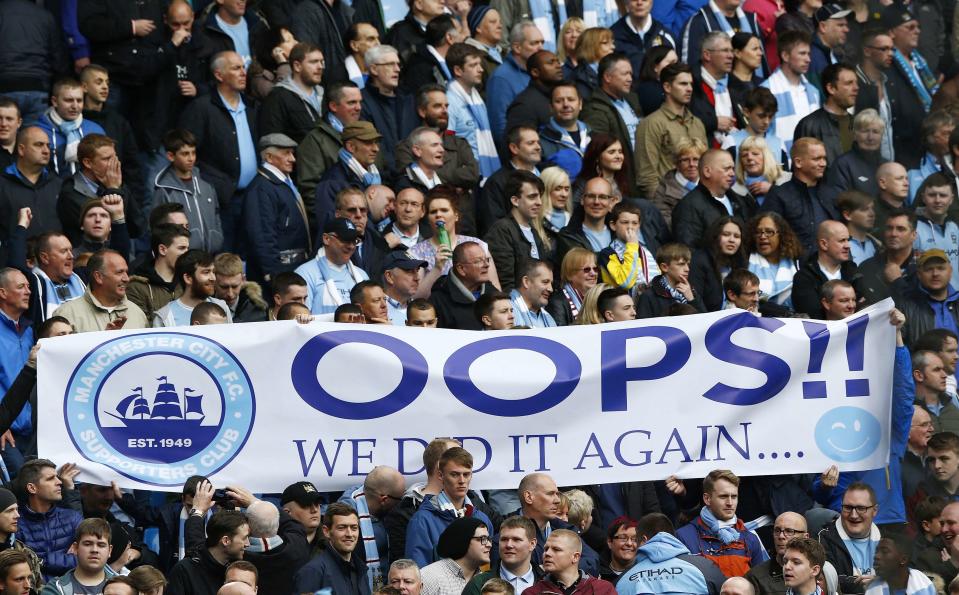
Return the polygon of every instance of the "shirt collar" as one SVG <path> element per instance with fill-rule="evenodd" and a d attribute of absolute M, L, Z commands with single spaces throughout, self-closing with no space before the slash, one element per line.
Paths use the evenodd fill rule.
<path fill-rule="evenodd" d="M 631 19 L 627 16 L 625 20 L 627 25 L 631 30 L 645 40 L 645 35 L 652 29 L 653 19 L 651 15 L 648 15 L 645 26 L 641 29 L 637 30 L 633 24 Z"/>
<path fill-rule="evenodd" d="M 284 182 L 288 179 L 288 176 L 280 170 L 271 164 L 264 161 L 262 164 L 263 169 L 264 169 L 275 175 L 277 178 Z"/>

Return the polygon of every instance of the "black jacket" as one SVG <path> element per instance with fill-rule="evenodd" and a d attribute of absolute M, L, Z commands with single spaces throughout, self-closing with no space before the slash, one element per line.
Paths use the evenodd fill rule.
<path fill-rule="evenodd" d="M 580 62 L 574 69 L 572 75 L 572 81 L 576 86 L 581 98 L 584 100 L 588 99 L 599 87 L 598 73 L 588 63 Z"/>
<path fill-rule="evenodd" d="M 897 303 L 897 307 L 908 317 L 902 329 L 903 339 L 906 345 L 911 347 L 924 333 L 937 327 L 933 308 L 929 305 L 930 299 L 929 295 L 917 285 L 910 288 Z M 959 300 L 947 300 L 947 307 L 954 320 L 959 324 Z"/>
<path fill-rule="evenodd" d="M 818 533 L 818 540 L 825 550 L 826 558 L 834 567 L 839 577 L 839 592 L 846 594 L 856 594 L 864 592 L 863 586 L 855 581 L 854 570 L 850 554 L 838 533 L 834 523 L 829 523 Z"/>
<path fill-rule="evenodd" d="M 437 314 L 439 328 L 446 328 L 466 330 L 481 330 L 484 328 L 474 314 L 474 308 L 475 300 L 468 298 L 455 284 L 450 281 L 450 275 L 444 275 L 437 280 L 433 286 L 429 301 L 433 304 Z M 483 286 L 481 294 L 487 294 L 497 290 L 491 283 L 487 282 Z"/>
<path fill-rule="evenodd" d="M 553 292 L 546 307 L 546 311 L 551 315 L 558 326 L 565 326 L 572 325 L 575 321 L 575 317 L 573 313 L 571 305 L 565 294 L 565 289 L 561 287 Z"/>
<path fill-rule="evenodd" d="M 168 584 L 164 592 L 174 595 L 215 595 L 223 583 L 226 567 L 218 562 L 211 556 L 206 548 L 202 548 L 177 563 L 168 574 Z"/>
<path fill-rule="evenodd" d="M 505 188 L 509 175 L 516 170 L 511 161 L 506 161 L 502 167 L 485 180 L 479 191 L 476 202 L 477 222 L 478 233 L 484 237 L 494 223 L 506 216 L 510 210 L 509 199 L 505 195 Z"/>
<path fill-rule="evenodd" d="M 506 118 L 506 132 L 521 124 L 534 127 L 538 130 L 549 122 L 551 115 L 551 89 L 544 86 L 531 79 L 528 87 L 517 95 L 507 109 Z"/>
<path fill-rule="evenodd" d="M 230 204 L 236 191 L 240 173 L 240 156 L 236 129 L 231 115 L 222 101 L 219 93 L 214 90 L 211 94 L 198 97 L 191 103 L 180 119 L 180 127 L 190 130 L 195 136 L 197 143 L 197 164 L 202 174 L 216 189 L 222 211 Z M 246 107 L 245 116 L 255 144 L 259 138 L 256 127 L 257 117 L 257 105 L 248 98 L 242 98 Z"/>
<path fill-rule="evenodd" d="M 717 273 L 713 255 L 707 249 L 699 249 L 694 252 L 690 263 L 689 282 L 696 294 L 700 297 L 707 312 L 719 311 L 722 307 L 724 295 L 721 276 Z M 743 268 L 746 263 L 742 263 Z"/>
<path fill-rule="evenodd" d="M 26 0 L 5 0 L 0 3 L 0 92 L 35 91 L 48 91 L 54 77 L 68 68 L 65 49 L 61 40 L 61 30 L 53 15 L 33 2 Z"/>
<path fill-rule="evenodd" d="M 217 7 L 213 6 L 205 18 L 198 13 L 193 29 L 193 34 L 195 38 L 192 42 L 200 71 L 198 75 L 212 86 L 216 85 L 209 67 L 216 54 L 225 51 L 235 51 L 235 46 L 231 38 L 219 25 L 216 19 Z M 255 56 L 256 50 L 255 46 L 258 40 L 268 28 L 266 24 L 252 7 L 247 9 L 244 17 L 249 32 L 250 50 Z M 300 41 L 304 40 L 298 37 Z"/>
<path fill-rule="evenodd" d="M 892 117 L 893 143 L 896 160 L 908 169 L 918 168 L 924 151 L 920 131 L 926 112 L 917 93 L 910 83 L 908 77 L 894 61 L 892 65 L 886 72 L 888 78 L 886 88 L 891 107 Z"/>
<path fill-rule="evenodd" d="M 276 85 L 264 101 L 259 111 L 258 132 L 261 137 L 273 133 L 283 133 L 299 144 L 311 130 L 315 127 L 320 116 L 311 105 L 298 95 L 289 89 Z"/>
<path fill-rule="evenodd" d="M 340 65 L 345 61 L 347 54 L 343 41 L 346 32 L 353 20 L 353 10 L 341 0 L 333 0 L 332 4 L 325 0 L 303 0 L 295 8 L 290 23 L 291 31 L 296 39 L 301 42 L 309 42 L 322 50 L 328 69 L 333 65 Z"/>
<path fill-rule="evenodd" d="M 164 46 L 165 27 L 163 27 L 166 5 L 162 0 L 141 0 L 135 3 L 124 0 L 83 0 L 78 2 L 78 22 L 80 30 L 90 43 L 92 51 L 91 60 L 107 69 L 116 82 L 128 85 L 141 85 L 153 80 L 168 59 Z M 138 19 L 152 20 L 157 26 L 150 34 L 140 37 L 133 34 L 131 22 Z"/>
<path fill-rule="evenodd" d="M 456 135 L 451 131 L 444 131 L 441 135 L 443 145 L 445 152 L 443 166 L 438 169 L 437 173 L 443 182 L 457 187 L 462 190 L 467 191 L 476 186 L 480 179 L 479 167 L 471 148 L 466 140 Z M 404 169 L 414 161 L 410 142 L 408 137 L 398 144 L 395 151 L 395 167 L 398 171 Z M 459 230 L 462 225 L 458 225 Z"/>
<path fill-rule="evenodd" d="M 385 39 L 385 43 L 397 49 L 401 60 L 404 63 L 408 62 L 410 58 L 418 49 L 426 44 L 425 29 L 416 21 L 411 12 L 408 12 L 404 19 L 395 23 L 388 32 Z"/>
<path fill-rule="evenodd" d="M 241 288 L 233 316 L 233 323 L 248 322 L 258 322 L 267 320 L 269 307 L 263 296 L 262 288 L 259 284 L 251 282 L 246 282 Z"/>
<path fill-rule="evenodd" d="M 798 123 L 794 131 L 794 140 L 805 137 L 810 137 L 818 139 L 824 143 L 826 150 L 827 163 L 832 164 L 844 151 L 840 142 L 840 119 L 823 107 L 802 118 Z M 850 138 L 852 137 L 852 123 L 853 119 L 850 115 L 847 119 Z"/>
<path fill-rule="evenodd" d="M 14 164 L 8 167 L 0 176 L 0 246 L 6 253 L 6 245 L 17 225 L 18 213 L 21 208 L 30 207 L 33 215 L 29 230 L 31 235 L 43 233 L 47 231 L 58 231 L 62 228 L 57 215 L 57 205 L 63 180 L 51 171 L 43 173 L 35 185 L 23 177 Z"/>
<path fill-rule="evenodd" d="M 677 302 L 672 297 L 661 285 L 658 280 L 664 275 L 659 275 L 653 279 L 650 285 L 636 300 L 636 307 L 637 319 L 643 319 L 667 316 L 670 306 Z M 694 300 L 687 303 L 701 312 L 705 311 L 702 301 L 702 297 L 694 292 Z"/>
<path fill-rule="evenodd" d="M 80 245 L 82 238 L 82 233 L 80 227 L 80 219 L 83 207 L 86 202 L 107 194 L 117 194 L 123 198 L 125 207 L 133 201 L 126 186 L 116 189 L 107 189 L 100 185 L 95 193 L 85 183 L 80 181 L 81 172 L 79 172 L 64 180 L 61 189 L 56 209 L 63 230 L 74 246 Z M 132 218 L 127 220 L 129 232 L 132 238 L 144 231 L 138 227 L 134 228 L 130 225 L 133 223 Z M 33 222 L 30 227 L 31 233 L 35 233 Z"/>
<path fill-rule="evenodd" d="M 526 262 L 531 258 L 530 254 L 533 246 L 523 234 L 518 224 L 511 214 L 507 215 L 492 225 L 484 239 L 495 264 L 502 291 L 507 293 L 520 285 Z M 541 259 L 545 257 L 548 249 L 542 242 L 538 234 L 533 229 L 533 237 L 537 251 Z"/>
<path fill-rule="evenodd" d="M 309 230 L 304 210 L 300 210 L 302 205 L 294 191 L 271 171 L 261 168 L 244 193 L 243 222 L 247 245 L 247 277 L 255 281 L 263 281 L 268 274 L 273 279 L 278 273 L 293 271 L 309 257 L 311 251 Z M 302 251 L 301 259 L 284 261 L 281 256 L 284 251 Z"/>
<path fill-rule="evenodd" d="M 885 275 L 885 268 L 888 261 L 885 251 L 878 253 L 859 264 L 859 271 L 862 276 L 861 284 L 863 292 L 865 306 L 871 305 L 891 296 L 897 304 L 901 301 L 903 295 L 908 292 L 910 287 L 915 285 L 916 261 L 916 253 L 906 260 L 905 266 L 901 267 L 902 276 L 891 284 L 886 282 Z"/>
<path fill-rule="evenodd" d="M 341 161 L 337 160 L 324 173 L 320 179 L 314 194 L 314 219 L 316 228 L 312 230 L 314 237 L 320 237 L 317 232 L 322 230 L 327 220 L 333 219 L 335 211 L 335 198 L 337 193 L 350 186 L 355 186 L 365 191 L 366 186 L 360 178 Z"/>
<path fill-rule="evenodd" d="M 355 551 L 348 563 L 329 546 L 320 554 L 298 569 L 292 577 L 293 589 L 288 589 L 285 593 L 312 593 L 324 588 L 331 588 L 333 593 L 337 595 L 370 595 L 370 588 L 367 579 L 367 566 Z"/>
<path fill-rule="evenodd" d="M 614 23 L 610 28 L 614 36 L 616 51 L 625 54 L 628 58 L 632 66 L 634 79 L 634 91 L 638 91 L 637 87 L 644 57 L 647 50 L 655 46 L 666 45 L 676 50 L 675 41 L 671 34 L 665 29 L 661 23 L 653 19 L 650 29 L 641 38 L 627 23 L 628 16 L 624 16 Z"/>
<path fill-rule="evenodd" d="M 392 176 L 395 171 L 395 147 L 413 131 L 419 124 L 419 119 L 415 108 L 413 96 L 398 93 L 392 97 L 384 96 L 372 85 L 367 84 L 362 91 L 362 109 L 360 119 L 373 123 L 377 130 L 383 135 L 380 146 L 384 165 L 387 169 L 387 177 Z"/>
<path fill-rule="evenodd" d="M 729 215 L 724 205 L 713 197 L 708 189 L 700 184 L 683 198 L 675 208 L 672 217 L 673 235 L 676 241 L 683 243 L 691 247 L 700 247 L 705 231 L 716 219 Z M 755 206 L 749 198 L 740 195 L 730 190 L 725 194 L 733 206 L 733 215 L 743 220 L 747 220 L 754 214 Z"/>
<path fill-rule="evenodd" d="M 444 72 L 445 64 L 441 65 L 434 55 L 427 48 L 427 44 L 422 44 L 410 57 L 401 71 L 399 91 L 403 93 L 415 96 L 420 87 L 427 84 L 439 84 L 445 88 L 449 81 Z"/>
<path fill-rule="evenodd" d="M 851 150 L 838 156 L 834 161 L 830 161 L 821 186 L 824 201 L 828 203 L 835 203 L 836 198 L 841 192 L 849 190 L 858 190 L 874 197 L 878 196 L 879 189 L 876 174 L 878 168 L 884 161 L 878 151 L 863 151 L 854 143 Z"/>
<path fill-rule="evenodd" d="M 139 148 L 134 131 L 128 120 L 116 111 L 109 109 L 101 111 L 83 110 L 83 120 L 93 121 L 101 125 L 107 135 L 116 142 L 115 151 L 121 162 L 122 174 L 124 185 L 129 191 L 128 201 L 124 205 L 125 217 L 137 234 L 146 231 L 147 225 L 146 217 L 142 210 L 141 204 L 146 192 L 144 184 L 144 175 L 139 164 Z"/>
<path fill-rule="evenodd" d="M 814 319 L 822 319 L 824 315 L 820 300 L 820 292 L 822 287 L 828 280 L 818 264 L 818 252 L 813 252 L 801 261 L 800 268 L 794 276 L 792 292 L 794 311 L 807 314 Z M 851 283 L 855 289 L 857 298 L 864 295 L 864 291 L 862 287 L 862 275 L 854 261 L 850 260 L 840 264 L 840 275 L 841 279 Z"/>
<path fill-rule="evenodd" d="M 840 215 L 833 202 L 824 200 L 821 187 L 814 191 L 799 179 L 794 176 L 784 184 L 772 186 L 764 202 L 762 210 L 777 212 L 785 219 L 796 233 L 806 253 L 816 251 L 816 242 L 817 228 L 823 220 L 816 217 L 812 201 L 817 200 L 829 219 L 841 220 Z"/>
<path fill-rule="evenodd" d="M 256 566 L 259 574 L 259 591 L 267 595 L 287 595 L 294 590 L 294 574 L 310 560 L 311 546 L 306 537 L 305 527 L 281 509 L 279 528 L 277 534 L 284 541 L 277 547 L 261 552 L 246 551 L 243 558 Z M 251 543 L 259 539 L 251 537 Z"/>

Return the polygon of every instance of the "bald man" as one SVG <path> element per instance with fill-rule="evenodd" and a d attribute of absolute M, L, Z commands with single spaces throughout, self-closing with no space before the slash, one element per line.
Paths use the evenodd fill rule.
<path fill-rule="evenodd" d="M 896 162 L 885 162 L 878 168 L 876 177 L 879 190 L 874 205 L 875 216 L 873 234 L 880 238 L 885 228 L 885 223 L 891 211 L 904 207 L 909 194 L 909 187 L 908 172 L 904 166 Z"/>
<path fill-rule="evenodd" d="M 547 575 L 524 591 L 529 594 L 568 592 L 567 586 L 576 585 L 575 593 L 590 593 L 594 595 L 616 595 L 616 590 L 611 583 L 580 572 L 580 559 L 583 545 L 578 534 L 568 529 L 557 529 L 550 534 L 545 544 L 542 566 Z"/>
<path fill-rule="evenodd" d="M 731 577 L 724 582 L 719 595 L 757 595 L 752 584 L 749 581 L 742 577 Z"/>
<path fill-rule="evenodd" d="M 792 179 L 781 185 L 774 185 L 767 195 L 762 209 L 776 212 L 784 218 L 796 233 L 805 250 L 810 252 L 816 248 L 816 235 L 818 227 L 822 222 L 828 219 L 840 220 L 840 215 L 834 201 L 823 199 L 819 187 L 827 165 L 826 150 L 821 140 L 806 137 L 796 140 L 790 151 L 793 162 Z"/>
<path fill-rule="evenodd" d="M 245 583 L 241 582 L 231 582 L 225 584 L 217 591 L 217 595 L 257 595 L 257 590 Z"/>
<path fill-rule="evenodd" d="M 372 535 L 367 534 L 361 522 L 361 540 L 374 539 L 379 560 L 367 563 L 371 585 L 380 582 L 385 583 L 389 570 L 389 555 L 390 547 L 388 531 L 383 522 L 386 517 L 400 502 L 404 496 L 406 487 L 404 478 L 396 468 L 383 465 L 374 468 L 366 477 L 362 485 L 349 488 L 341 495 L 339 501 L 348 504 L 359 512 L 362 518 L 364 511 L 368 513 L 372 522 Z"/>
<path fill-rule="evenodd" d="M 865 294 L 861 285 L 862 278 L 857 266 L 851 259 L 849 243 L 849 233 L 845 225 L 837 221 L 827 220 L 820 224 L 817 231 L 817 251 L 809 255 L 800 265 L 800 269 L 794 276 L 792 292 L 793 307 L 797 312 L 806 314 L 815 319 L 823 319 L 825 315 L 821 301 L 821 290 L 827 281 L 841 279 L 852 284 L 858 299 Z"/>
<path fill-rule="evenodd" d="M 729 591 L 730 595 L 752 595 L 753 588 L 755 595 L 785 595 L 787 589 L 784 582 L 782 564 L 787 542 L 796 537 L 808 537 L 806 517 L 794 512 L 784 512 L 776 518 L 773 530 L 773 537 L 775 549 L 775 556 L 763 563 L 753 567 L 746 573 L 745 578 L 751 585 L 751 591 Z M 736 579 L 729 579 L 723 586 L 722 595 L 727 594 L 727 584 Z"/>
<path fill-rule="evenodd" d="M 48 134 L 40 127 L 31 127 L 21 128 L 16 137 L 15 158 L 15 172 L 11 167 L 0 175 L 0 210 L 8 214 L 0 220 L 0 237 L 9 238 L 13 232 L 17 219 L 16 215 L 20 209 L 30 207 L 32 215 L 28 235 L 37 235 L 49 231 L 58 231 L 62 228 L 57 213 L 57 206 L 62 180 L 46 168 L 50 160 L 51 152 Z"/>
<path fill-rule="evenodd" d="M 264 595 L 288 593 L 293 592 L 293 576 L 298 569 L 309 561 L 311 552 L 304 525 L 296 521 L 285 511 L 281 513 L 273 503 L 264 500 L 252 499 L 252 494 L 241 488 L 229 488 L 234 493 L 241 493 L 238 503 L 247 503 L 246 514 L 250 532 L 249 537 L 250 543 L 245 552 L 243 559 L 253 564 L 258 571 L 260 584 L 264 585 Z"/>
<path fill-rule="evenodd" d="M 712 149 L 705 152 L 699 161 L 700 184 L 687 194 L 675 207 L 672 217 L 673 233 L 675 240 L 693 248 L 700 247 L 707 228 L 716 220 L 724 216 L 734 216 L 747 221 L 754 213 L 755 203 L 731 190 L 735 179 L 735 167 L 731 154 L 724 150 Z"/>

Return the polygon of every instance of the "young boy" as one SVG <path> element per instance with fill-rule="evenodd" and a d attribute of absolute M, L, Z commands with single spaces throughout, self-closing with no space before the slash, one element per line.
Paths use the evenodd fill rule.
<path fill-rule="evenodd" d="M 491 292 L 481 296 L 474 304 L 474 314 L 485 330 L 511 330 L 514 325 L 514 319 L 512 303 L 508 294 L 500 292 Z"/>
<path fill-rule="evenodd" d="M 80 224 L 82 239 L 73 249 L 76 260 L 83 254 L 88 255 L 105 248 L 113 249 L 123 254 L 130 254 L 130 241 L 128 229 L 125 221 L 123 199 L 115 195 L 110 195 L 100 198 L 90 199 L 84 205 L 81 211 Z"/>
<path fill-rule="evenodd" d="M 788 155 L 780 138 L 768 131 L 778 111 L 778 101 L 771 91 L 764 87 L 757 87 L 747 94 L 743 103 L 738 108 L 741 112 L 747 127 L 728 134 L 722 148 L 728 150 L 735 159 L 740 146 L 745 139 L 752 136 L 763 138 L 767 146 L 783 167 L 788 167 Z"/>
<path fill-rule="evenodd" d="M 865 595 L 880 595 L 890 593 L 905 593 L 909 595 L 934 595 L 938 592 L 930 580 L 923 572 L 909 567 L 914 545 L 904 536 L 893 533 L 888 537 L 884 537 L 880 540 L 875 553 L 874 566 L 877 576 L 869 585 Z"/>
<path fill-rule="evenodd" d="M 941 513 L 948 501 L 944 498 L 937 496 L 929 496 L 922 499 L 914 508 L 914 520 L 918 530 L 915 551 L 921 551 L 932 545 L 933 541 L 941 534 L 942 526 L 940 520 Z"/>
<path fill-rule="evenodd" d="M 62 576 L 53 580 L 44 587 L 43 592 L 52 594 L 77 592 L 90 593 L 100 593 L 108 579 L 117 574 L 106 565 L 112 548 L 110 526 L 103 518 L 90 518 L 82 521 L 77 527 L 75 540 L 69 551 L 76 556 L 77 566 Z"/>
<path fill-rule="evenodd" d="M 815 539 L 800 537 L 792 539 L 787 545 L 783 557 L 783 579 L 788 593 L 795 595 L 814 595 L 818 594 L 817 579 L 821 572 L 825 561 L 825 553 L 823 547 Z"/>
<path fill-rule="evenodd" d="M 850 236 L 849 244 L 852 259 L 858 266 L 865 260 L 875 255 L 881 247 L 881 242 L 870 234 L 875 222 L 874 199 L 868 194 L 855 190 L 848 190 L 839 194 L 836 199 L 836 203 Z"/>
<path fill-rule="evenodd" d="M 947 219 L 948 212 L 955 199 L 954 186 L 943 173 L 937 172 L 928 176 L 917 191 L 916 199 L 919 215 L 916 226 L 917 237 L 913 246 L 921 252 L 936 248 L 944 251 L 949 258 L 952 268 L 952 278 L 950 283 L 953 288 L 959 288 L 959 226 L 953 221 Z"/>
<path fill-rule="evenodd" d="M 701 299 L 694 292 L 688 280 L 691 256 L 691 251 L 688 246 L 678 243 L 670 243 L 661 247 L 655 256 L 661 274 L 653 278 L 648 289 L 636 301 L 637 318 L 651 318 L 667 315 L 669 307 L 674 304 L 688 304 L 700 311 L 704 311 Z"/>
<path fill-rule="evenodd" d="M 183 204 L 187 215 L 191 235 L 190 248 L 201 249 L 210 253 L 217 253 L 222 249 L 223 237 L 220 216 L 220 206 L 216 192 L 212 185 L 202 179 L 199 170 L 195 167 L 196 157 L 196 140 L 193 134 L 187 130 L 178 129 L 168 132 L 164 137 L 163 142 L 170 165 L 159 173 L 155 180 L 154 204 L 173 203 Z"/>
<path fill-rule="evenodd" d="M 641 209 L 624 201 L 617 204 L 612 210 L 608 224 L 614 238 L 610 245 L 599 253 L 598 258 L 601 269 L 602 281 L 608 285 L 621 287 L 634 296 L 643 292 L 655 276 L 661 273 L 653 257 L 638 241 L 642 215 Z"/>

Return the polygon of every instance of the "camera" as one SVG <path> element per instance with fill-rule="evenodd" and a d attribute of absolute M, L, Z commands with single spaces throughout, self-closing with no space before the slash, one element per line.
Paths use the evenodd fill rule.
<path fill-rule="evenodd" d="M 231 497 L 227 493 L 225 489 L 218 489 L 214 491 L 212 502 L 223 509 L 235 509 L 235 504 Z"/>

